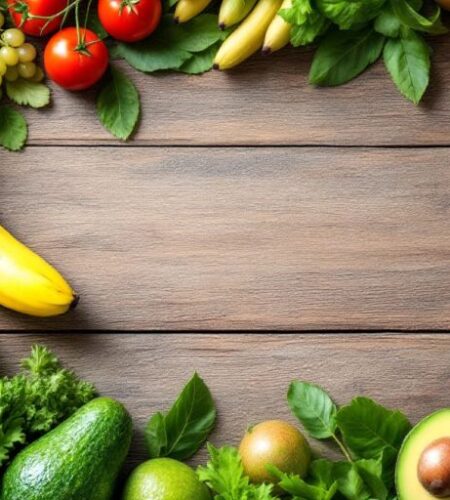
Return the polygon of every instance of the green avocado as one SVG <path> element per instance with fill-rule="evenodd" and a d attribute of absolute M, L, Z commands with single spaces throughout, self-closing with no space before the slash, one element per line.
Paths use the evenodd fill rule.
<path fill-rule="evenodd" d="M 86 404 L 59 426 L 31 444 L 17 455 L 4 474 L 1 491 L 1 500 L 107 500 L 112 498 L 118 474 L 128 452 L 131 440 L 132 430 L 131 418 L 122 404 L 109 398 L 97 398 Z"/>
<path fill-rule="evenodd" d="M 450 438 L 450 409 L 446 408 L 438 411 L 430 415 L 417 424 L 410 432 L 406 438 L 399 453 L 396 468 L 396 484 L 398 500 L 432 500 L 439 497 L 433 495 L 426 490 L 419 479 L 419 463 L 423 453 L 430 445 L 446 438 Z"/>

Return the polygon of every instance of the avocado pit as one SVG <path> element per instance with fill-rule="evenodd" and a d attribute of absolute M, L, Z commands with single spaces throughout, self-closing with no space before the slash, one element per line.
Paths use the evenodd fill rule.
<path fill-rule="evenodd" d="M 434 441 L 424 449 L 419 459 L 417 472 L 419 481 L 422 485 L 429 493 L 438 498 L 450 498 L 450 437 L 444 437 Z"/>

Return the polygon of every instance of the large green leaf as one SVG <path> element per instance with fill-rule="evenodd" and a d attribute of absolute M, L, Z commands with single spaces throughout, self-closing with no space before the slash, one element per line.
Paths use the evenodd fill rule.
<path fill-rule="evenodd" d="M 8 106 L 2 105 L 0 108 L 0 145 L 12 151 L 18 151 L 24 147 L 27 137 L 27 124 L 25 119 L 22 114 Z"/>

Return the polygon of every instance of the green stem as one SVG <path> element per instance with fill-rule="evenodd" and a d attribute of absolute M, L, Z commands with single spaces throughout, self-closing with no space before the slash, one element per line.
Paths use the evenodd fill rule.
<path fill-rule="evenodd" d="M 335 441 L 348 462 L 353 463 L 353 460 L 349 452 L 342 441 L 338 438 L 336 434 L 333 434 L 332 436 Z"/>

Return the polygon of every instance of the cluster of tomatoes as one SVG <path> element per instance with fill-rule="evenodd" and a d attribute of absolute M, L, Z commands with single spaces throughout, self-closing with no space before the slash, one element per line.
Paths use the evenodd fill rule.
<path fill-rule="evenodd" d="M 81 0 L 13 0 L 8 3 L 9 11 L 14 23 L 27 35 L 41 37 L 54 33 L 46 45 L 44 53 L 44 65 L 48 77 L 64 88 L 70 90 L 82 90 L 91 86 L 101 79 L 108 67 L 109 57 L 107 46 L 92 30 L 78 26 L 68 27 L 58 30 L 70 9 L 79 10 Z M 98 0 L 98 17 L 106 32 L 117 40 L 132 43 L 145 39 L 155 30 L 159 23 L 162 12 L 161 0 Z"/>

